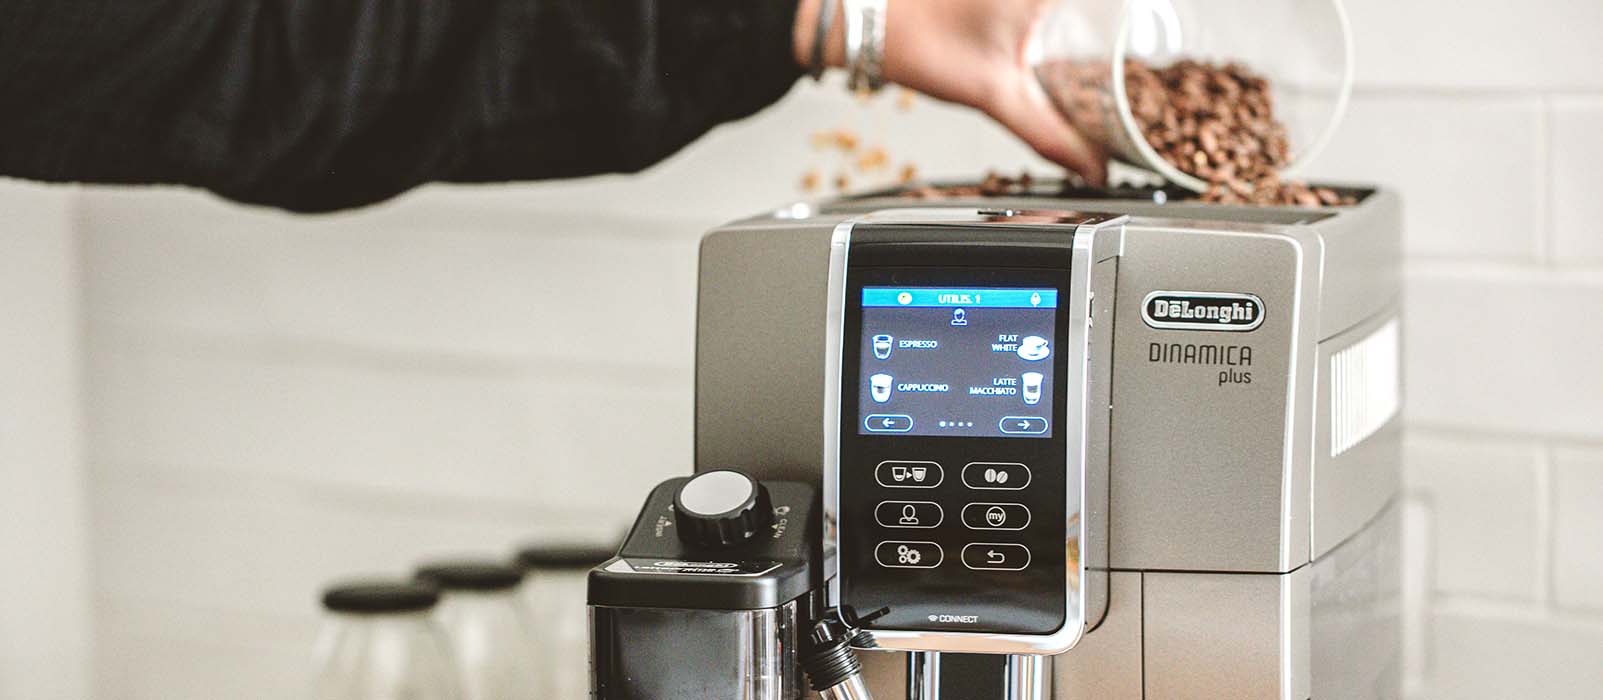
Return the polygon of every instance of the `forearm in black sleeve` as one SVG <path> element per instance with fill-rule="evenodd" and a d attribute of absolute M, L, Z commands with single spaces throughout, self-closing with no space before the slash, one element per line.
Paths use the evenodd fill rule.
<path fill-rule="evenodd" d="M 0 0 L 0 174 L 54 181 L 186 184 L 208 188 L 230 198 L 305 211 L 322 211 L 374 203 L 429 181 L 481 182 L 564 177 L 641 169 L 667 156 L 723 121 L 743 117 L 778 99 L 801 73 L 790 53 L 795 0 Z"/>

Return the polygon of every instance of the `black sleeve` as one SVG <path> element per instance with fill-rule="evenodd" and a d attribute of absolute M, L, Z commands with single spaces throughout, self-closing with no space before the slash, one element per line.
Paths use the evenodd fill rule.
<path fill-rule="evenodd" d="M 790 50 L 796 0 L 0 0 L 0 175 L 55 181 L 186 184 L 207 188 L 229 198 L 302 211 L 325 211 L 377 202 L 429 181 L 483 182 L 564 177 L 639 170 L 671 154 L 719 123 L 748 115 L 781 97 L 800 74 Z"/>

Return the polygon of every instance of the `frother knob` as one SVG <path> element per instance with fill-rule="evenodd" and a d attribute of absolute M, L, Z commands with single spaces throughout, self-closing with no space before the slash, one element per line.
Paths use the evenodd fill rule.
<path fill-rule="evenodd" d="M 711 547 L 726 547 L 746 543 L 772 524 L 773 510 L 769 493 L 761 483 L 744 473 L 733 470 L 719 470 L 699 474 L 682 485 L 674 497 L 675 520 L 681 539 L 689 544 Z"/>

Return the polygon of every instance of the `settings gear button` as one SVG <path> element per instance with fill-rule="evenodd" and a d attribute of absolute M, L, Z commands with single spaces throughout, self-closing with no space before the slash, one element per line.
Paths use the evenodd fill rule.
<path fill-rule="evenodd" d="M 875 550 L 876 561 L 883 567 L 894 568 L 930 569 L 939 566 L 944 558 L 944 552 L 937 543 L 924 541 L 886 541 L 880 543 Z"/>

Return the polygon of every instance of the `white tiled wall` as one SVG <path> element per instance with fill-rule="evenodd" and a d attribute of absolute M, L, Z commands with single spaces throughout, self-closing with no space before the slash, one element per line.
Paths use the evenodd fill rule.
<path fill-rule="evenodd" d="M 44 428 L 57 470 L 32 470 L 66 510 L 87 508 L 97 671 L 100 696 L 111 700 L 301 697 L 319 586 L 345 573 L 402 572 L 422 556 L 463 552 L 503 554 L 516 542 L 589 536 L 623 527 L 648 483 L 689 468 L 696 239 L 707 226 L 794 198 L 801 173 L 816 166 L 828 180 L 840 166 L 808 147 L 811 130 L 846 125 L 935 177 L 1039 164 L 1006 134 L 967 112 L 923 102 L 902 115 L 887 100 L 866 110 L 827 87 L 804 86 L 760 117 L 724 128 L 644 175 L 527 186 L 426 189 L 370 211 L 302 219 L 173 190 L 8 190 L 3 207 L 77 225 L 77 246 L 59 231 L 46 251 L 10 228 L 0 230 L 0 272 L 41 270 L 17 251 L 64 268 L 23 293 L 56 295 L 41 308 L 57 315 L 35 322 L 62 335 L 37 347 L 70 397 L 83 371 L 83 448 L 56 422 Z M 1603 5 L 1590 0 L 1521 3 L 1348 0 L 1360 51 L 1360 83 L 1348 122 L 1314 170 L 1325 177 L 1390 183 L 1402 191 L 1408 212 L 1407 403 L 1412 569 L 1425 591 L 1411 631 L 1411 689 L 1428 698 L 1586 697 L 1603 684 L 1603 362 L 1603 174 Z M 19 691 L 11 623 L 0 618 L 0 698 L 73 697 Z M 48 377 L 7 364 L 0 412 L 27 413 L 9 384 Z M 82 589 L 85 569 L 64 558 L 54 565 Z M 69 624 L 55 649 L 89 643 Z M 54 408 L 59 422 L 76 415 L 76 405 Z M 0 575 L 0 596 L 21 583 Z"/>
<path fill-rule="evenodd" d="M 1410 691 L 1425 698 L 1595 698 L 1603 684 L 1603 464 L 1603 201 L 1603 70 L 1603 4 L 1581 0 L 1518 3 L 1348 0 L 1358 40 L 1360 84 L 1350 119 L 1316 171 L 1392 183 L 1403 192 L 1407 214 L 1407 490 L 1417 521 L 1410 535 L 1410 574 L 1426 592 L 1410 630 Z"/>
<path fill-rule="evenodd" d="M 81 356 L 77 250 L 72 230 L 71 191 L 0 181 L 0 699 L 77 700 L 88 695 L 91 644 L 88 515 L 84 494 L 79 366 Z"/>

